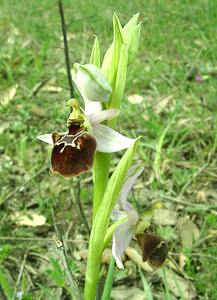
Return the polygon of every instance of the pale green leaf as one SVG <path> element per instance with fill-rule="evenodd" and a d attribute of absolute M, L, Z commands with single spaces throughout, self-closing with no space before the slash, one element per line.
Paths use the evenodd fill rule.
<path fill-rule="evenodd" d="M 128 148 L 124 155 L 120 161 L 111 177 L 108 182 L 107 188 L 106 188 L 104 196 L 98 212 L 96 216 L 96 219 L 101 219 L 106 221 L 105 228 L 105 232 L 103 233 L 106 233 L 106 231 L 110 215 L 118 198 L 121 189 L 124 182 L 129 168 L 130 168 L 133 158 L 134 155 L 137 148 L 138 142 L 140 138 L 137 138 L 132 146 Z M 99 226 L 97 224 L 97 220 L 95 220 L 93 225 Z M 101 233 L 102 228 L 101 224 L 99 227 Z"/>
<path fill-rule="evenodd" d="M 94 220 L 90 238 L 88 258 L 85 284 L 85 300 L 90 300 L 95 299 L 96 290 L 100 268 L 100 264 L 102 252 L 104 247 L 104 240 L 108 226 L 111 213 L 118 198 L 118 196 L 125 180 L 127 173 L 132 163 L 133 158 L 137 148 L 138 144 L 140 138 L 137 138 L 132 146 L 128 148 L 124 155 L 117 166 L 109 181 L 103 198 Z"/>
<path fill-rule="evenodd" d="M 113 88 L 115 83 L 118 66 L 120 57 L 121 48 L 124 43 L 124 37 L 123 30 L 117 15 L 114 12 L 113 19 L 113 45 L 111 45 L 106 54 L 102 65 L 102 69 L 103 73 L 107 76 L 108 80 L 112 87 Z"/>
<path fill-rule="evenodd" d="M 98 67 L 100 67 L 100 48 L 99 41 L 97 36 L 95 36 L 94 44 L 92 50 L 90 58 L 90 64 L 93 64 L 97 66 Z"/>
<path fill-rule="evenodd" d="M 127 45 L 122 45 L 120 54 L 120 58 L 118 66 L 116 79 L 115 88 L 114 88 L 110 102 L 110 108 L 119 108 L 123 96 L 126 80 L 127 71 L 128 57 L 128 52 Z M 110 125 L 114 123 L 115 121 L 116 120 L 111 120 Z"/>
<path fill-rule="evenodd" d="M 135 57 L 137 53 L 139 48 L 140 38 L 141 27 L 141 23 L 139 24 L 138 24 L 135 30 L 130 43 L 129 48 L 129 63 L 133 63 L 132 62 Z"/>
<path fill-rule="evenodd" d="M 135 31 L 137 27 L 137 25 L 139 14 L 135 14 L 128 22 L 124 27 L 123 29 L 124 37 L 124 42 L 127 44 L 128 48 L 131 43 L 131 41 L 134 35 Z"/>
<path fill-rule="evenodd" d="M 113 51 L 114 45 L 114 43 L 112 43 L 107 50 L 104 56 L 102 64 L 102 71 L 104 75 L 105 75 L 107 79 L 108 78 L 111 64 Z"/>

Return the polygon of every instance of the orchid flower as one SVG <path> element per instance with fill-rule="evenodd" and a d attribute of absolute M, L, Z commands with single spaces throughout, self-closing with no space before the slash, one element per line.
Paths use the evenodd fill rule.
<path fill-rule="evenodd" d="M 51 157 L 52 173 L 59 173 L 64 176 L 76 176 L 92 167 L 95 150 L 106 153 L 111 153 L 125 149 L 131 146 L 135 140 L 126 137 L 109 127 L 100 123 L 115 118 L 119 114 L 119 110 L 113 109 L 102 110 L 101 102 L 96 102 L 97 98 L 104 102 L 108 101 L 111 92 L 111 88 L 107 82 L 104 76 L 96 66 L 92 65 L 84 65 L 87 67 L 77 68 L 77 73 L 72 77 L 84 101 L 84 110 L 81 109 L 77 100 L 73 99 L 69 100 L 69 104 L 72 108 L 72 112 L 67 120 L 68 131 L 61 133 L 55 132 L 50 134 L 46 134 L 38 136 L 38 139 L 49 144 L 53 145 L 53 149 Z M 90 86 L 90 91 L 87 87 Z M 92 99 L 90 101 L 88 97 Z"/>
<path fill-rule="evenodd" d="M 156 268 L 160 267 L 166 259 L 168 250 L 166 242 L 159 236 L 151 233 L 143 232 L 150 224 L 150 219 L 152 215 L 149 213 L 146 220 L 141 220 L 138 214 L 131 204 L 127 200 L 128 195 L 138 177 L 142 174 L 143 168 L 134 165 L 129 171 L 121 192 L 119 196 L 119 200 L 117 205 L 113 211 L 113 220 L 124 216 L 128 219 L 117 227 L 114 232 L 112 246 L 112 253 L 115 260 L 118 268 L 123 269 L 123 265 L 121 257 L 125 250 L 128 246 L 135 234 L 138 242 L 142 249 L 142 256 L 143 262 L 147 261 L 151 267 Z M 158 207 L 156 206 L 152 206 L 152 211 Z"/>

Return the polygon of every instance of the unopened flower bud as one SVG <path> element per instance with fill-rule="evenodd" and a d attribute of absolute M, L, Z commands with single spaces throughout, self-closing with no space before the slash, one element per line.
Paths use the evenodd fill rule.
<path fill-rule="evenodd" d="M 104 75 L 99 68 L 94 65 L 90 64 L 80 65 L 82 64 L 75 63 L 72 72 L 72 76 L 74 81 L 80 92 L 83 97 L 91 101 L 103 102 L 107 102 L 112 92 L 112 88 L 111 87 L 108 83 L 105 76 Z"/>

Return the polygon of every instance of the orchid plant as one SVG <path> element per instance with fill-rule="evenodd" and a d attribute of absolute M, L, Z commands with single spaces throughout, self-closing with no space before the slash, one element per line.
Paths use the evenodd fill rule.
<path fill-rule="evenodd" d="M 127 199 L 128 195 L 136 180 L 144 170 L 136 165 L 131 166 L 141 137 L 134 138 L 126 137 L 114 129 L 116 125 L 119 114 L 125 86 L 128 64 L 133 62 L 138 49 L 141 25 L 138 21 L 139 15 L 134 15 L 123 28 L 116 14 L 114 14 L 113 19 L 114 34 L 112 43 L 108 49 L 101 64 L 101 59 L 99 41 L 96 36 L 89 63 L 84 65 L 75 63 L 71 71 L 72 80 L 77 89 L 81 101 L 72 98 L 68 101 L 71 111 L 66 122 L 66 131 L 40 135 L 40 140 L 52 145 L 51 162 L 51 172 L 67 177 L 76 176 L 89 170 L 93 170 L 93 186 L 94 184 L 92 227 L 90 236 L 85 283 L 84 300 L 96 300 L 97 287 L 100 279 L 101 259 L 104 249 L 112 242 L 112 252 L 118 268 L 123 268 L 121 257 L 125 249 L 135 236 L 142 249 L 143 260 L 148 262 L 154 268 L 162 265 L 166 258 L 167 254 L 166 242 L 156 235 L 147 232 L 154 210 L 160 206 L 154 205 L 140 215 L 134 208 Z M 111 158 L 111 153 L 119 151 L 127 149 L 119 162 L 110 178 L 109 174 Z"/>

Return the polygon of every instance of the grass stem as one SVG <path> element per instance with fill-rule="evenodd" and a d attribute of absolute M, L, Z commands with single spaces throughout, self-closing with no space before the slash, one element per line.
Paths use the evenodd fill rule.
<path fill-rule="evenodd" d="M 64 10 L 62 0 L 57 0 L 59 11 L 61 21 L 61 25 L 63 37 L 64 47 L 65 61 L 67 73 L 69 88 L 70 98 L 73 98 L 74 96 L 74 88 L 72 79 L 71 74 L 71 65 L 70 61 L 68 44 L 67 37 L 67 32 L 65 20 Z"/>

